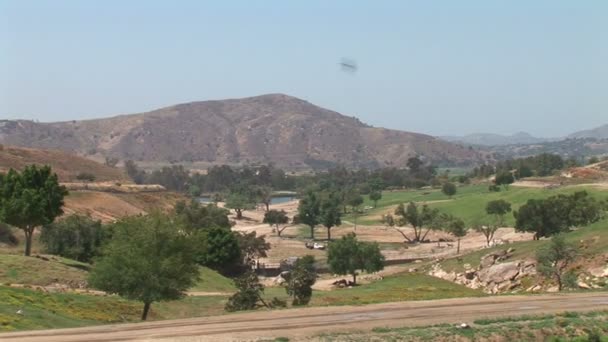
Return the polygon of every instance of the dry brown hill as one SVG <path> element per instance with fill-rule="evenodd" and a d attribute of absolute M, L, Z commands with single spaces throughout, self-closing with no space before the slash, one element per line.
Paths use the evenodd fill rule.
<path fill-rule="evenodd" d="M 319 107 L 300 99 L 280 94 L 271 94 L 248 98 L 214 101 L 195 102 L 177 105 L 144 113 L 92 120 L 51 123 L 40 123 L 29 121 L 0 121 L 0 143 L 31 147 L 54 148 L 96 158 L 107 156 L 140 161 L 169 162 L 245 163 L 272 162 L 282 167 L 293 169 L 323 167 L 339 163 L 351 166 L 369 166 L 404 165 L 408 157 L 421 155 L 439 164 L 464 164 L 481 160 L 480 155 L 473 150 L 426 135 L 387 129 L 370 127 L 353 118 Z"/>
<path fill-rule="evenodd" d="M 61 182 L 67 182 L 74 181 L 79 173 L 88 173 L 94 175 L 96 181 L 125 181 L 128 179 L 121 169 L 107 166 L 88 159 L 57 150 L 37 149 L 0 145 L 0 172 L 6 172 L 11 168 L 19 170 L 30 164 L 46 165 L 50 165 L 59 178 Z"/>

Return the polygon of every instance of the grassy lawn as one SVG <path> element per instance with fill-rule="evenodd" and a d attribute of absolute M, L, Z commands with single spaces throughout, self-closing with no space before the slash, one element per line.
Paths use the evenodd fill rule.
<path fill-rule="evenodd" d="M 485 296 L 481 291 L 475 290 L 437 278 L 417 273 L 403 273 L 385 277 L 383 280 L 351 288 L 339 289 L 331 291 L 314 291 L 310 305 L 315 306 L 350 305 L 358 305 L 387 302 L 419 300 L 426 300 L 448 298 Z M 274 287 L 265 289 L 265 297 L 270 300 L 273 296 L 289 301 L 284 288 Z"/>
<path fill-rule="evenodd" d="M 430 206 L 462 218 L 469 224 L 473 223 L 486 217 L 485 208 L 488 201 L 502 199 L 512 204 L 512 209 L 516 210 L 529 199 L 538 199 L 560 194 L 569 194 L 579 191 L 585 190 L 594 196 L 601 198 L 608 198 L 608 192 L 591 187 L 577 186 L 570 186 L 552 189 L 513 187 L 499 192 L 489 192 L 486 185 L 470 185 L 458 187 L 458 192 L 450 199 L 438 189 L 383 192 L 383 198 L 378 203 L 378 208 L 369 210 L 358 218 L 358 224 L 365 225 L 379 224 L 378 215 L 393 211 L 392 206 L 412 201 L 417 202 L 430 202 Z M 510 214 L 506 216 L 507 224 L 514 225 L 514 216 Z M 350 213 L 344 219 L 351 222 L 355 219 Z M 364 206 L 373 206 L 373 203 L 366 198 Z"/>
<path fill-rule="evenodd" d="M 462 329 L 450 324 L 445 324 L 422 327 L 388 328 L 384 327 L 374 328 L 371 332 L 363 331 L 318 335 L 317 339 L 323 341 L 472 341 L 578 341 L 608 341 L 608 311 L 599 311 L 583 313 L 567 312 L 562 314 L 550 315 L 510 317 L 495 319 L 476 320 L 470 329 Z"/>
<path fill-rule="evenodd" d="M 223 276 L 217 272 L 210 269 L 206 267 L 200 267 L 200 278 L 196 285 L 190 291 L 213 292 L 234 292 L 236 289 L 232 280 L 232 279 Z"/>

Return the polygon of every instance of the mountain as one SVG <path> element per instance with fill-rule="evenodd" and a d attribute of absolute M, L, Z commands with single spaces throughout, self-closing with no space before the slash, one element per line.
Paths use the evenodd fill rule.
<path fill-rule="evenodd" d="M 463 136 L 442 136 L 438 138 L 451 142 L 455 142 L 472 145 L 493 146 L 524 144 L 534 144 L 549 141 L 550 139 L 535 137 L 525 132 L 519 132 L 512 135 L 503 135 L 487 133 L 476 133 Z"/>
<path fill-rule="evenodd" d="M 75 181 L 80 173 L 86 173 L 94 176 L 96 181 L 127 181 L 128 178 L 121 169 L 108 166 L 98 163 L 92 160 L 66 153 L 62 151 L 26 148 L 0 145 L 0 173 L 4 173 L 11 168 L 19 170 L 30 164 L 46 165 L 50 165 L 52 169 L 58 175 L 60 182 L 68 182 Z"/>
<path fill-rule="evenodd" d="M 186 103 L 138 114 L 124 115 L 109 118 L 79 121 L 44 123 L 20 120 L 0 120 L 0 143 L 31 147 L 60 149 L 92 158 L 111 157 L 161 163 L 174 162 L 241 163 L 272 163 L 290 169 L 302 169 L 321 168 L 337 164 L 352 166 L 371 166 L 404 165 L 409 157 L 420 155 L 437 164 L 466 164 L 481 160 L 481 155 L 472 149 L 437 139 L 427 135 L 374 127 L 364 124 L 354 117 L 348 117 L 297 98 L 281 94 L 271 94 L 247 98 Z"/>
<path fill-rule="evenodd" d="M 583 138 L 607 139 L 608 139 L 608 124 L 606 124 L 592 129 L 579 131 L 568 135 L 568 138 L 576 139 Z"/>

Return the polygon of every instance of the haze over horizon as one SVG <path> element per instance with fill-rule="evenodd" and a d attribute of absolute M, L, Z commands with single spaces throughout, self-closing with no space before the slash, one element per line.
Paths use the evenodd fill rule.
<path fill-rule="evenodd" d="M 545 0 L 534 2 L 415 2 L 385 1 L 378 3 L 339 1 L 280 2 L 212 1 L 148 2 L 0 1 L 0 94 L 0 119 L 33 119 L 43 121 L 64 121 L 137 113 L 185 102 L 247 97 L 270 93 L 284 93 L 361 120 L 370 125 L 438 135 L 464 135 L 477 132 L 507 134 L 523 131 L 539 137 L 556 137 L 608 123 L 608 3 L 601 1 L 570 2 Z M 343 57 L 354 59 L 360 68 L 354 73 L 343 72 L 338 65 Z"/>

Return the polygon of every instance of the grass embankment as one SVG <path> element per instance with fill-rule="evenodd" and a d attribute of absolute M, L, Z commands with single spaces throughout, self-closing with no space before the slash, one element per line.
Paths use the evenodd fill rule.
<path fill-rule="evenodd" d="M 601 198 L 608 198 L 608 191 L 603 191 L 597 188 L 586 186 L 568 186 L 552 189 L 515 187 L 511 186 L 508 190 L 503 190 L 499 192 L 489 192 L 487 185 L 469 185 L 459 187 L 456 195 L 451 198 L 442 193 L 440 189 L 415 190 L 383 192 L 383 197 L 378 203 L 378 207 L 360 215 L 357 221 L 359 225 L 369 225 L 380 224 L 380 215 L 386 213 L 393 213 L 395 206 L 401 203 L 407 203 L 411 201 L 422 203 L 427 202 L 432 207 L 459 217 L 469 224 L 476 222 L 486 217 L 485 208 L 487 202 L 500 199 L 510 202 L 515 211 L 529 199 L 539 199 L 559 194 L 569 194 L 579 191 L 585 190 L 594 196 Z M 515 221 L 512 213 L 505 216 L 507 225 L 513 225 Z M 364 206 L 374 206 L 368 197 L 364 196 L 365 200 Z M 352 222 L 355 218 L 350 214 L 345 217 L 345 220 Z"/>
<path fill-rule="evenodd" d="M 26 257 L 22 255 L 4 254 L 0 254 L 0 284 L 23 284 L 45 286 L 57 283 L 68 284 L 77 284 L 85 281 L 90 265 L 72 260 L 54 256 L 43 256 L 49 260 L 33 257 Z"/>
<path fill-rule="evenodd" d="M 47 293 L 26 289 L 17 289 L 0 286 L 0 331 L 71 327 L 101 324 L 137 321 L 141 313 L 142 303 L 121 299 L 115 296 L 96 296 L 81 294 L 57 293 Z M 340 289 L 333 291 L 314 291 L 310 306 L 353 305 L 398 301 L 483 296 L 482 292 L 425 275 L 405 273 L 388 277 L 381 281 L 348 289 Z M 153 303 L 149 319 L 153 320 L 198 317 L 222 314 L 228 296 L 202 296 L 200 297 L 187 297 L 176 301 Z M 199 284 L 199 289 L 227 291 L 229 286 L 219 275 L 210 275 L 210 279 L 219 280 L 214 286 Z M 283 287 L 266 288 L 265 297 L 269 300 L 275 297 L 290 301 Z M 15 314 L 19 309 L 23 310 L 23 315 Z"/>
<path fill-rule="evenodd" d="M 317 335 L 317 340 L 326 341 L 478 341 L 482 340 L 499 341 L 608 341 L 608 311 L 581 313 L 571 312 L 555 315 L 526 316 L 476 320 L 470 329 L 462 329 L 450 324 L 445 324 L 422 327 L 389 328 L 381 327 L 376 328 L 369 332 L 358 332 Z"/>

